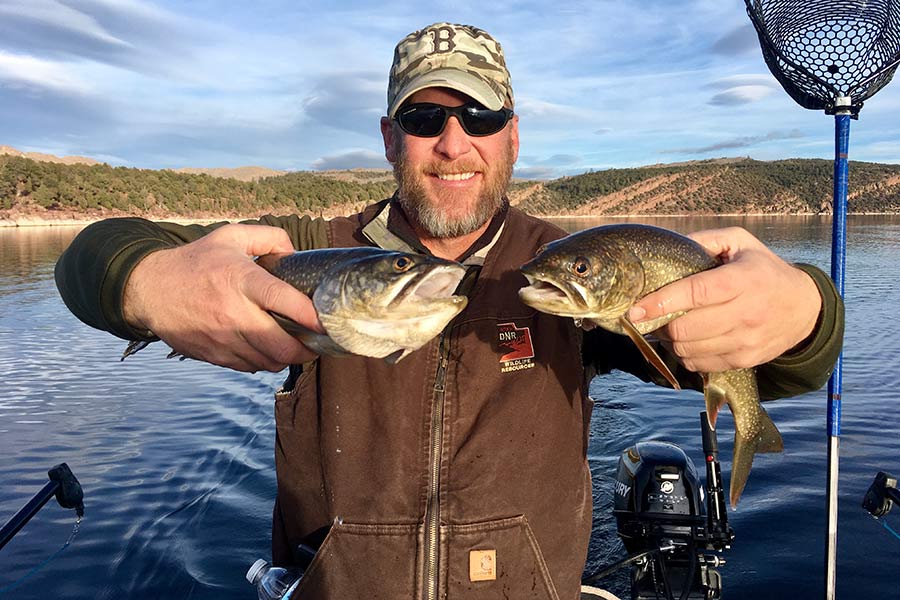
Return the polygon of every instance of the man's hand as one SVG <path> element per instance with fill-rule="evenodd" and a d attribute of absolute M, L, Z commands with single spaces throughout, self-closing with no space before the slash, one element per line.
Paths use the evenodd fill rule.
<path fill-rule="evenodd" d="M 297 364 L 314 358 L 314 354 L 277 324 L 266 311 L 273 311 L 314 330 L 322 331 L 311 301 L 308 297 L 255 264 L 253 257 L 273 253 L 291 253 L 294 249 L 286 232 L 277 228 L 253 225 L 227 225 L 185 246 L 153 252 L 140 262 L 127 280 L 124 296 L 125 319 L 136 329 L 148 329 L 183 355 L 241 371 L 279 371 L 289 364 Z"/>
<path fill-rule="evenodd" d="M 710 255 L 721 257 L 724 265 L 676 281 L 646 296 L 631 309 L 628 317 L 635 323 L 678 311 L 690 311 L 657 331 L 655 335 L 666 342 L 687 368 L 693 371 L 711 372 L 750 367 L 770 361 L 801 343 L 813 333 L 822 301 L 815 283 L 807 274 L 785 262 L 744 229 L 734 227 L 697 232 L 689 236 L 705 247 Z"/>

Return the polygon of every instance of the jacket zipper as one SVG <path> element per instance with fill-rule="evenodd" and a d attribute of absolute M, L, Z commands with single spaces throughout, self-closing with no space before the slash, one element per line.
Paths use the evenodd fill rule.
<path fill-rule="evenodd" d="M 439 361 L 433 388 L 434 396 L 431 430 L 431 474 L 426 511 L 425 546 L 424 551 L 425 561 L 424 596 L 426 600 L 436 600 L 438 596 L 440 553 L 440 478 L 442 451 L 445 389 L 445 383 L 450 351 L 448 335 L 456 321 L 456 317 L 442 332 L 439 342 Z M 467 265 L 467 272 L 454 293 L 469 297 L 481 270 L 480 265 Z"/>
<path fill-rule="evenodd" d="M 431 477 L 426 514 L 425 549 L 425 599 L 436 600 L 438 594 L 439 576 L 438 578 L 440 523 L 440 476 L 442 449 L 442 437 L 445 385 L 449 351 L 449 345 L 446 341 L 446 330 L 442 333 L 439 345 L 440 353 L 434 388 L 435 393 L 431 432 Z"/>

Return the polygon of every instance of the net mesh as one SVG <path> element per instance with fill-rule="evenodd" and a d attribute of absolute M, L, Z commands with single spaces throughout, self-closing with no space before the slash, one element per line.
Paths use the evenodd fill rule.
<path fill-rule="evenodd" d="M 900 61 L 900 0 L 745 0 L 748 13 L 758 33 L 765 61 L 771 71 L 791 97 L 805 108 L 833 113 L 837 97 L 851 98 L 851 111 L 856 115 L 865 100 L 873 95 L 890 81 Z"/>

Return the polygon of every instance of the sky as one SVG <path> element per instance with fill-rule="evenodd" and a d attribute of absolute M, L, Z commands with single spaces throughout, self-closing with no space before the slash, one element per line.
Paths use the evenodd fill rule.
<path fill-rule="evenodd" d="M 834 158 L 834 119 L 821 112 L 802 109 L 784 92 L 765 65 L 742 0 L 587 0 L 576 2 L 395 1 L 219 0 L 0 0 L 0 143 L 24 151 L 87 156 L 117 166 L 152 168 L 261 166 L 283 170 L 386 168 L 378 120 L 386 111 L 387 76 L 396 43 L 410 32 L 437 21 L 472 24 L 488 31 L 502 44 L 512 79 L 520 130 L 520 154 L 515 173 L 517 177 L 551 178 L 597 170 L 736 156 L 765 160 L 792 158 Z M 851 124 L 850 159 L 900 164 L 900 83 L 892 83 L 867 101 L 859 119 Z"/>

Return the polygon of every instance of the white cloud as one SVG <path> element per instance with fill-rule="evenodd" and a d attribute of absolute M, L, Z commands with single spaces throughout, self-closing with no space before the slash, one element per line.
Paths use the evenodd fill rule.
<path fill-rule="evenodd" d="M 568 170 L 658 163 L 662 148 L 681 148 L 693 153 L 752 144 L 777 158 L 803 155 L 818 134 L 826 147 L 831 137 L 825 117 L 798 108 L 766 70 L 741 0 L 647 0 L 642 3 L 600 0 L 574 6 L 531 0 L 513 3 L 500 13 L 486 13 L 482 2 L 460 0 L 450 16 L 442 4 L 410 4 L 394 0 L 375 6 L 359 0 L 310 1 L 270 0 L 261 3 L 179 2 L 175 0 L 0 0 L 0 107 L 0 145 L 35 146 L 77 134 L 65 142 L 68 153 L 112 157 L 119 162 L 143 166 L 232 166 L 256 164 L 285 169 L 384 165 L 377 122 L 384 110 L 388 68 L 396 41 L 414 27 L 441 20 L 474 23 L 502 42 L 513 79 L 522 145 L 520 168 Z M 869 101 L 854 132 L 867 130 L 867 143 L 887 161 L 898 155 L 889 142 L 899 136 L 893 123 L 900 103 L 900 84 L 894 82 Z M 797 128 L 808 138 L 781 137 L 777 143 L 766 143 L 766 136 Z M 562 164 L 565 156 L 579 157 L 579 162 Z M 678 154 L 675 160 L 705 157 Z"/>
<path fill-rule="evenodd" d="M 55 61 L 46 60 L 24 55 L 16 55 L 0 50 L 0 85 L 4 82 L 9 85 L 16 86 L 22 86 L 34 89 L 48 89 L 69 94 L 77 94 L 81 95 L 90 93 L 91 87 L 87 82 L 73 75 L 68 65 Z"/>
<path fill-rule="evenodd" d="M 6 0 L 0 6 L 0 18 L 11 19 L 15 18 L 51 27 L 60 31 L 69 31 L 83 37 L 93 39 L 104 43 L 128 47 L 129 43 L 109 33 L 93 17 L 56 0 Z"/>
<path fill-rule="evenodd" d="M 709 104 L 723 106 L 732 106 L 750 103 L 759 101 L 768 96 L 774 91 L 772 87 L 763 85 L 740 85 L 724 91 L 715 95 L 709 100 Z"/>
<path fill-rule="evenodd" d="M 358 168 L 390 168 L 390 165 L 382 154 L 367 150 L 354 149 L 335 155 L 325 156 L 315 160 L 311 164 L 312 170 L 328 170 Z"/>

